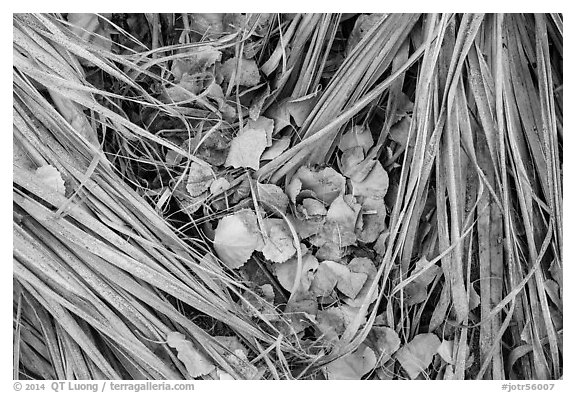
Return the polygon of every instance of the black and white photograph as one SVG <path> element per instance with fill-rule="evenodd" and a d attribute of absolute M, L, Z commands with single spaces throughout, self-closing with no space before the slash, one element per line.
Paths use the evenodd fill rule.
<path fill-rule="evenodd" d="M 12 379 L 6 389 L 50 392 L 204 390 L 234 389 L 220 380 L 285 381 L 380 381 L 381 386 L 424 387 L 416 381 L 500 381 L 486 391 L 559 390 L 564 378 L 563 319 L 563 18 L 563 13 L 319 13 L 28 13 L 12 13 L 12 169 L 12 354 Z"/>

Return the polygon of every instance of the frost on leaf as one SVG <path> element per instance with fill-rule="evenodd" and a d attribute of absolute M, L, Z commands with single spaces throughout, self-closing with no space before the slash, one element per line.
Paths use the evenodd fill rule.
<path fill-rule="evenodd" d="M 317 198 L 325 203 L 330 204 L 339 196 L 344 194 L 345 186 L 345 181 L 344 177 L 332 168 L 328 167 L 318 170 L 314 170 L 308 167 L 299 167 L 297 172 L 293 176 L 292 181 L 295 181 L 295 178 L 301 182 L 301 190 L 311 190 Z"/>
<path fill-rule="evenodd" d="M 167 344 L 171 347 L 177 350 L 178 354 L 177 357 L 182 361 L 191 377 L 196 378 L 208 374 L 214 370 L 215 370 L 215 366 L 210 360 L 194 347 L 191 341 L 186 340 L 184 335 L 178 332 L 170 332 L 167 336 Z"/>
<path fill-rule="evenodd" d="M 196 197 L 208 190 L 210 186 L 214 179 L 214 175 L 210 166 L 206 164 L 202 164 L 195 162 L 191 162 L 187 182 L 186 188 L 192 197 Z"/>
<path fill-rule="evenodd" d="M 443 360 L 449 364 L 454 364 L 453 357 L 452 358 L 454 340 L 443 340 L 441 344 L 438 348 L 437 352 Z"/>
<path fill-rule="evenodd" d="M 61 176 L 60 172 L 56 168 L 51 165 L 45 165 L 36 169 L 36 174 L 46 186 L 59 193 L 65 196 L 65 183 Z"/>
<path fill-rule="evenodd" d="M 375 25 L 382 19 L 387 17 L 388 14 L 376 13 L 371 14 L 363 14 L 358 17 L 355 23 L 354 27 L 347 43 L 346 52 L 348 56 L 352 51 Z"/>
<path fill-rule="evenodd" d="M 364 243 L 371 243 L 376 241 L 381 232 L 386 228 L 385 220 L 386 216 L 386 207 L 383 198 L 364 198 L 362 202 L 362 208 L 360 216 L 361 225 L 361 229 L 356 228 L 356 233 L 358 240 Z"/>
<path fill-rule="evenodd" d="M 230 185 L 229 181 L 225 178 L 221 177 L 219 177 L 211 183 L 210 188 L 210 193 L 213 195 L 217 195 L 229 189 Z"/>
<path fill-rule="evenodd" d="M 374 145 L 374 141 L 371 133 L 369 129 L 365 127 L 359 126 L 354 126 L 347 132 L 343 134 L 338 146 L 340 150 L 344 152 L 348 150 L 353 148 L 360 147 L 365 154 L 370 149 Z"/>
<path fill-rule="evenodd" d="M 307 219 L 318 219 L 323 217 L 327 215 L 327 210 L 323 203 L 313 198 L 306 198 L 302 200 L 302 204 L 297 206 L 297 213 L 301 214 L 302 218 Z"/>
<path fill-rule="evenodd" d="M 267 135 L 265 129 L 258 129 L 244 128 L 231 142 L 229 153 L 225 163 L 226 166 L 231 166 L 235 168 L 251 168 L 255 170 L 259 170 L 260 158 L 267 145 Z"/>
<path fill-rule="evenodd" d="M 398 334 L 391 328 L 383 326 L 373 326 L 368 334 L 367 339 L 370 343 L 370 345 L 375 351 L 380 360 L 378 364 L 385 364 L 399 348 L 401 343 Z"/>
<path fill-rule="evenodd" d="M 279 282 L 283 288 L 289 291 L 292 291 L 298 270 L 298 259 L 295 257 L 284 263 L 275 265 L 275 273 Z M 309 291 L 315 272 L 319 265 L 317 259 L 311 254 L 305 254 L 302 259 L 300 282 L 299 286 L 296 290 Z"/>
<path fill-rule="evenodd" d="M 255 213 L 250 210 L 243 210 L 234 214 L 223 217 L 220 221 L 215 231 L 214 245 L 217 255 L 228 267 L 233 269 L 238 268 L 245 264 L 255 250 L 261 250 L 263 246 L 263 242 L 262 237 L 258 230 Z"/>
<path fill-rule="evenodd" d="M 426 333 L 417 335 L 410 342 L 406 344 L 397 352 L 395 356 L 410 378 L 414 379 L 431 364 L 433 358 L 441 344 L 441 343 L 437 336 L 431 333 Z"/>
<path fill-rule="evenodd" d="M 186 57 L 174 60 L 171 70 L 172 73 L 176 82 L 179 82 L 185 74 L 191 75 L 203 72 L 214 65 L 218 61 L 221 59 L 221 52 L 217 50 L 211 45 L 201 45 L 203 46 L 198 46 L 186 53 Z"/>
<path fill-rule="evenodd" d="M 286 261 L 296 253 L 296 249 L 294 245 L 294 239 L 289 229 L 283 219 L 273 219 L 269 218 L 264 220 L 264 225 L 267 232 L 267 236 L 264 241 L 264 246 L 262 250 L 263 255 L 269 260 L 277 263 L 281 263 Z"/>
<path fill-rule="evenodd" d="M 312 282 L 311 291 L 317 296 L 326 296 L 330 294 L 335 287 L 346 296 L 350 298 L 355 298 L 362 288 L 367 279 L 367 274 L 360 272 L 352 272 L 347 266 L 331 261 L 323 261 L 319 266 Z"/>
<path fill-rule="evenodd" d="M 339 166 L 344 176 L 349 178 L 358 172 L 359 166 L 364 160 L 364 153 L 361 146 L 357 146 L 346 150 L 342 155 L 339 162 Z"/>
<path fill-rule="evenodd" d="M 384 198 L 387 192 L 389 183 L 388 175 L 382 166 L 380 162 L 376 162 L 369 174 L 361 181 L 351 180 L 353 195 L 358 196 L 365 197 Z"/>
<path fill-rule="evenodd" d="M 264 151 L 261 158 L 263 160 L 271 160 L 281 155 L 285 151 L 287 150 L 290 145 L 290 137 L 286 136 L 279 139 L 273 140 L 271 146 Z"/>
<path fill-rule="evenodd" d="M 339 196 L 333 201 L 328 210 L 326 216 L 326 222 L 323 226 L 317 242 L 317 246 L 322 246 L 327 243 L 331 243 L 340 248 L 355 244 L 357 239 L 355 232 L 356 223 L 361 207 L 355 201 L 353 197 L 348 195 L 344 196 Z"/>
<path fill-rule="evenodd" d="M 274 207 L 283 213 L 285 213 L 289 203 L 288 197 L 287 196 L 280 187 L 274 184 L 268 184 L 258 183 L 257 186 L 258 194 L 260 201 L 264 202 L 264 207 L 272 213 L 278 213 L 273 209 L 269 209 L 269 205 Z"/>
<path fill-rule="evenodd" d="M 350 271 L 356 273 L 364 273 L 367 278 L 363 286 L 354 299 L 348 298 L 344 300 L 345 303 L 353 307 L 360 307 L 366 299 L 371 286 L 376 277 L 377 270 L 374 264 L 370 259 L 363 257 L 358 257 L 351 260 L 347 266 Z M 375 289 L 370 299 L 370 303 L 374 302 L 377 298 L 378 288 Z"/>
<path fill-rule="evenodd" d="M 326 366 L 327 376 L 329 380 L 360 380 L 362 376 L 371 371 L 376 366 L 377 360 L 376 356 L 373 350 L 365 344 L 361 344 L 355 351 L 333 361 Z"/>
<path fill-rule="evenodd" d="M 223 63 L 220 72 L 223 78 L 226 83 L 237 83 L 242 86 L 251 87 L 257 85 L 260 81 L 260 76 L 258 67 L 255 61 L 251 59 L 242 58 L 240 62 L 238 62 L 238 58 L 234 57 Z M 237 68 L 238 64 L 240 68 Z"/>

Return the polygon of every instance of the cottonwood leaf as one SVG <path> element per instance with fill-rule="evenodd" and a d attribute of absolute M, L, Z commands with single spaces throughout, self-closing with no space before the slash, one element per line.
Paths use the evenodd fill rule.
<path fill-rule="evenodd" d="M 292 291 L 298 270 L 298 261 L 295 256 L 285 263 L 275 265 L 275 273 L 279 282 L 283 288 L 289 291 Z M 314 276 L 314 273 L 317 269 L 319 265 L 315 256 L 311 254 L 305 254 L 302 258 L 302 262 L 300 280 L 298 290 L 307 291 L 309 290 Z"/>
<path fill-rule="evenodd" d="M 257 183 L 258 194 L 260 201 L 264 202 L 264 206 L 270 205 L 276 208 L 283 213 L 285 213 L 287 209 L 289 202 L 288 197 L 280 187 L 274 184 L 262 183 Z M 272 213 L 277 213 L 272 209 L 270 209 Z"/>
<path fill-rule="evenodd" d="M 375 25 L 383 18 L 387 17 L 388 14 L 376 13 L 370 14 L 363 14 L 359 16 L 356 20 L 355 24 L 347 43 L 346 52 L 348 56 L 352 51 Z"/>
<path fill-rule="evenodd" d="M 343 134 L 338 146 L 340 150 L 344 152 L 348 150 L 353 148 L 360 147 L 365 154 L 373 146 L 374 142 L 371 132 L 367 127 L 359 126 L 353 126 L 350 130 Z"/>
<path fill-rule="evenodd" d="M 36 169 L 35 173 L 46 186 L 59 193 L 65 196 L 65 183 L 61 176 L 60 172 L 52 165 L 45 165 Z"/>
<path fill-rule="evenodd" d="M 223 217 L 220 221 L 215 231 L 214 246 L 216 252 L 218 256 L 229 268 L 234 269 L 238 268 L 245 264 L 255 250 L 261 250 L 263 246 L 263 240 L 261 234 L 259 233 L 254 212 L 250 210 L 244 210 L 234 214 Z"/>
<path fill-rule="evenodd" d="M 453 357 L 452 358 L 454 340 L 443 340 L 441 344 L 438 348 L 437 352 L 444 361 L 450 364 L 454 364 Z"/>
<path fill-rule="evenodd" d="M 311 284 L 310 291 L 317 297 L 329 295 L 334 289 L 338 281 L 338 277 L 336 273 L 333 269 L 331 269 L 330 265 L 325 263 L 326 261 L 320 263 L 317 269 Z"/>
<path fill-rule="evenodd" d="M 177 356 L 184 364 L 191 377 L 196 378 L 208 374 L 214 370 L 215 370 L 215 366 L 210 360 L 194 347 L 191 341 L 186 340 L 184 335 L 178 332 L 169 332 L 167 335 L 167 344 L 178 351 Z"/>
<path fill-rule="evenodd" d="M 273 142 L 272 137 L 274 122 L 272 119 L 262 116 L 260 116 L 255 120 L 249 118 L 247 123 L 246 128 L 250 129 L 259 130 L 264 130 L 266 134 L 266 138 L 267 142 L 266 147 L 271 147 Z"/>
<path fill-rule="evenodd" d="M 421 372 L 426 370 L 426 369 L 431 363 L 441 343 L 437 336 L 431 333 L 425 333 L 416 336 L 408 343 L 398 350 L 395 356 L 411 379 L 416 379 Z"/>
<path fill-rule="evenodd" d="M 267 236 L 264 241 L 264 246 L 262 250 L 264 257 L 273 262 L 280 263 L 287 261 L 290 258 L 296 253 L 296 249 L 294 245 L 294 239 L 289 229 L 283 219 L 273 219 L 269 218 L 264 220 L 264 225 L 267 232 Z"/>
<path fill-rule="evenodd" d="M 272 160 L 277 157 L 281 155 L 283 152 L 287 150 L 291 143 L 290 137 L 286 136 L 279 139 L 273 140 L 271 146 L 265 150 L 261 157 L 261 160 Z"/>
<path fill-rule="evenodd" d="M 372 347 L 375 351 L 380 360 L 378 363 L 382 365 L 390 359 L 395 352 L 399 349 L 401 342 L 399 337 L 395 330 L 384 326 L 373 326 L 368 334 L 367 339 L 372 343 Z"/>
<path fill-rule="evenodd" d="M 222 89 L 221 86 L 214 82 L 208 86 L 202 94 L 213 100 L 218 104 L 218 108 L 221 113 L 226 120 L 231 121 L 236 120 L 236 109 L 231 105 L 227 102 Z"/>
<path fill-rule="evenodd" d="M 202 164 L 195 162 L 191 162 L 187 181 L 186 188 L 192 197 L 196 197 L 208 190 L 210 186 L 214 180 L 214 175 L 212 170 L 210 166 L 206 164 Z"/>
<path fill-rule="evenodd" d="M 242 58 L 238 65 L 238 57 L 233 57 L 223 63 L 220 72 L 225 82 L 230 83 L 235 69 L 236 71 L 235 76 L 232 83 L 236 84 L 237 83 L 242 86 L 251 87 L 257 85 L 260 81 L 260 76 L 258 67 L 255 61 L 251 59 Z M 239 64 L 239 68 L 237 68 Z"/>
<path fill-rule="evenodd" d="M 203 72 L 214 65 L 218 61 L 220 61 L 222 55 L 221 52 L 211 45 L 202 45 L 192 48 L 186 52 L 186 57 L 174 60 L 171 69 L 175 81 L 179 82 L 185 74 L 193 75 L 194 74 Z"/>
<path fill-rule="evenodd" d="M 347 266 L 350 271 L 356 273 L 364 273 L 367 278 L 359 293 L 358 293 L 354 299 L 350 298 L 344 299 L 344 302 L 350 306 L 355 307 L 360 307 L 366 300 L 370 288 L 375 278 L 376 278 L 377 270 L 374 264 L 370 259 L 363 257 L 356 257 L 358 258 L 353 258 Z M 374 302 L 377 298 L 378 289 L 372 293 L 369 303 Z"/>
<path fill-rule="evenodd" d="M 294 121 L 298 127 L 301 127 L 313 109 L 316 103 L 318 95 L 314 93 L 297 99 L 292 99 L 287 101 L 286 105 L 289 113 Z"/>
<path fill-rule="evenodd" d="M 227 179 L 223 177 L 219 177 L 211 183 L 210 188 L 210 193 L 213 195 L 217 195 L 229 189 L 230 188 L 230 184 L 228 180 Z"/>
<path fill-rule="evenodd" d="M 294 175 L 292 181 L 296 178 L 300 180 L 301 184 L 301 190 L 311 190 L 317 198 L 325 203 L 330 204 L 339 196 L 344 195 L 345 185 L 345 181 L 344 177 L 332 168 L 328 167 L 318 170 L 312 169 L 305 166 L 301 166 Z"/>
<path fill-rule="evenodd" d="M 374 369 L 377 362 L 376 356 L 373 350 L 365 344 L 361 344 L 358 349 L 333 361 L 326 366 L 327 377 L 331 380 L 360 380 L 362 376 Z"/>
<path fill-rule="evenodd" d="M 328 210 L 326 216 L 326 222 L 322 229 L 320 246 L 328 242 L 338 245 L 340 248 L 355 244 L 357 239 L 355 232 L 355 228 L 357 220 L 361 207 L 352 196 L 347 195 L 345 196 L 339 196 L 333 201 Z"/>
<path fill-rule="evenodd" d="M 259 170 L 260 158 L 267 144 L 267 135 L 265 130 L 261 129 L 255 129 L 245 128 L 231 141 L 230 150 L 226 159 L 225 165 L 234 167 L 235 168 L 251 168 L 255 170 Z"/>
<path fill-rule="evenodd" d="M 386 208 L 384 199 L 380 198 L 363 198 L 362 203 L 361 202 L 362 208 L 359 221 L 362 224 L 360 229 L 356 228 L 356 234 L 359 241 L 365 243 L 371 243 L 376 241 L 381 232 L 386 229 L 385 219 L 386 217 Z"/>
<path fill-rule="evenodd" d="M 352 188 L 352 193 L 354 196 L 384 198 L 387 192 L 389 184 L 388 174 L 387 173 L 380 162 L 376 162 L 374 166 L 368 175 L 364 180 L 360 181 L 351 180 Z"/>
<path fill-rule="evenodd" d="M 362 288 L 367 279 L 367 274 L 360 272 L 352 272 L 346 265 L 331 261 L 325 261 L 320 264 L 326 264 L 335 274 L 337 278 L 337 283 L 336 288 L 345 295 L 350 298 L 355 298 Z"/>
<path fill-rule="evenodd" d="M 301 212 L 305 219 L 316 218 L 320 218 L 327 215 L 327 210 L 322 202 L 312 198 L 306 198 L 302 200 L 302 205 L 298 205 L 300 206 L 296 207 L 300 209 L 296 210 Z"/>
<path fill-rule="evenodd" d="M 338 307 L 331 307 L 326 309 L 318 311 L 317 316 L 317 327 L 320 331 L 326 340 L 331 341 L 337 341 L 340 335 L 345 331 L 346 327 L 346 320 L 344 317 L 343 311 Z"/>
<path fill-rule="evenodd" d="M 390 132 L 389 135 L 390 139 L 402 146 L 404 148 L 410 147 L 414 147 L 415 142 L 416 138 L 416 132 L 413 130 L 408 143 L 408 139 L 411 120 L 411 116 L 404 117 L 390 128 Z"/>
<path fill-rule="evenodd" d="M 348 149 L 343 153 L 340 159 L 339 163 L 339 167 L 343 175 L 349 178 L 353 176 L 358 170 L 359 165 L 364 161 L 364 154 L 363 150 L 361 146 L 357 146 Z"/>

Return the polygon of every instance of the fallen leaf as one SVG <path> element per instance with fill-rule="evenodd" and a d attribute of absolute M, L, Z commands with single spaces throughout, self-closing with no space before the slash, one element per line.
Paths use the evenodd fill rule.
<path fill-rule="evenodd" d="M 185 74 L 191 75 L 204 72 L 210 67 L 212 67 L 215 63 L 221 59 L 222 53 L 214 47 L 210 45 L 200 45 L 186 50 L 185 55 L 187 56 L 174 60 L 171 69 L 175 81 L 179 82 Z"/>
<path fill-rule="evenodd" d="M 284 314 L 290 322 L 290 326 L 289 328 L 292 335 L 294 332 L 299 333 L 308 327 L 313 325 L 311 324 L 316 320 L 316 316 L 318 311 L 318 305 L 315 299 L 307 296 L 310 296 L 307 294 L 303 294 L 303 296 L 295 300 L 290 301 L 287 305 Z"/>
<path fill-rule="evenodd" d="M 330 308 L 318 311 L 317 316 L 317 327 L 326 340 L 331 341 L 337 341 L 340 335 L 345 331 L 346 327 L 346 321 L 344 317 L 343 311 L 338 307 L 330 307 Z"/>
<path fill-rule="evenodd" d="M 223 90 L 222 90 L 221 86 L 214 82 L 212 82 L 204 91 L 200 96 L 205 96 L 213 100 L 218 104 L 218 108 L 221 113 L 226 120 L 231 121 L 236 120 L 236 109 L 226 101 Z"/>
<path fill-rule="evenodd" d="M 192 378 L 196 378 L 208 374 L 214 370 L 215 370 L 215 366 L 210 360 L 194 347 L 191 341 L 186 340 L 184 335 L 178 332 L 169 332 L 167 335 L 167 344 L 178 351 L 177 356 L 184 364 L 188 372 Z"/>
<path fill-rule="evenodd" d="M 438 348 L 437 352 L 445 362 L 446 362 L 453 365 L 454 364 L 452 356 L 453 351 L 453 347 L 454 341 L 452 340 L 443 340 L 441 344 Z"/>
<path fill-rule="evenodd" d="M 402 146 L 402 147 L 407 148 L 408 146 L 413 147 L 415 143 L 416 137 L 416 132 L 413 130 L 411 135 L 410 142 L 408 142 L 408 138 L 411 120 L 411 116 L 408 115 L 404 117 L 398 122 L 391 126 L 389 134 L 390 139 Z"/>
<path fill-rule="evenodd" d="M 318 170 L 314 170 L 305 166 L 301 166 L 294 175 L 292 181 L 295 177 L 301 181 L 301 190 L 312 190 L 316 197 L 320 200 L 330 205 L 338 196 L 344 195 L 345 185 L 345 180 L 343 176 L 330 167 L 328 167 Z"/>
<path fill-rule="evenodd" d="M 286 103 L 287 110 L 298 127 L 301 127 L 313 109 L 317 101 L 317 97 L 320 97 L 315 93 L 296 99 L 289 99 Z"/>
<path fill-rule="evenodd" d="M 267 209 L 269 205 L 273 206 L 283 213 L 285 213 L 287 209 L 289 202 L 287 195 L 283 191 L 280 187 L 274 184 L 257 183 L 258 194 L 260 201 L 264 202 L 264 205 Z M 269 209 L 273 213 L 277 213 L 273 209 Z"/>
<path fill-rule="evenodd" d="M 388 174 L 387 173 L 380 162 L 376 162 L 373 168 L 363 181 L 358 182 L 358 181 L 351 180 L 352 188 L 352 194 L 355 196 L 369 197 L 380 198 L 384 198 L 387 192 L 389 184 Z"/>
<path fill-rule="evenodd" d="M 225 216 L 221 219 L 215 231 L 214 246 L 216 252 L 219 258 L 230 268 L 235 269 L 240 267 L 245 264 L 255 250 L 261 250 L 263 246 L 263 240 L 261 235 L 258 230 L 255 213 L 250 210 L 243 210 L 232 215 Z"/>
<path fill-rule="evenodd" d="M 425 371 L 427 367 L 431 364 L 433 358 L 441 344 L 441 343 L 437 336 L 431 333 L 425 333 L 416 336 L 408 343 L 398 350 L 395 356 L 411 379 L 416 379 L 421 372 Z"/>
<path fill-rule="evenodd" d="M 331 362 L 326 367 L 327 376 L 329 380 L 359 380 L 367 373 L 376 367 L 377 360 L 376 355 L 371 348 L 364 344 L 360 344 L 358 349 Z"/>
<path fill-rule="evenodd" d="M 355 232 L 355 228 L 357 220 L 361 207 L 352 196 L 347 195 L 345 196 L 339 196 L 333 201 L 328 210 L 326 216 L 326 222 L 322 228 L 321 236 L 322 242 L 318 244 L 321 245 L 326 242 L 332 242 L 340 247 L 344 247 L 355 244 L 357 239 Z"/>
<path fill-rule="evenodd" d="M 224 62 L 219 71 L 226 83 L 230 83 L 235 70 L 235 76 L 232 83 L 236 84 L 237 83 L 242 86 L 251 87 L 257 85 L 260 81 L 260 76 L 258 67 L 255 61 L 251 59 L 242 58 L 240 62 L 238 62 L 238 58 L 234 57 Z M 240 68 L 237 68 L 238 64 Z"/>
<path fill-rule="evenodd" d="M 227 179 L 223 177 L 219 177 L 211 183 L 210 188 L 210 193 L 213 195 L 217 195 L 223 192 L 228 190 L 230 188 L 230 184 Z"/>
<path fill-rule="evenodd" d="M 298 270 L 298 259 L 295 257 L 284 263 L 274 265 L 275 269 L 274 270 L 279 282 L 283 288 L 289 291 L 292 291 Z M 313 279 L 314 273 L 317 269 L 319 265 L 317 260 L 311 253 L 303 255 L 302 260 L 300 284 L 297 290 L 309 291 Z"/>
<path fill-rule="evenodd" d="M 330 266 L 330 265 L 325 263 L 325 262 L 320 263 L 316 271 L 313 279 L 311 284 L 310 291 L 317 297 L 329 295 L 334 289 L 338 281 L 338 276 Z"/>
<path fill-rule="evenodd" d="M 367 153 L 374 144 L 374 141 L 371 132 L 367 127 L 360 126 L 356 125 L 358 126 L 353 126 L 350 130 L 343 134 L 338 146 L 340 150 L 344 152 L 348 150 L 353 148 L 360 147 L 364 153 Z"/>
<path fill-rule="evenodd" d="M 104 20 L 94 13 L 69 13 L 67 17 L 68 21 L 72 24 L 71 30 L 82 39 L 102 48 L 107 51 L 111 51 L 112 47 L 112 44 L 110 32 L 106 29 Z M 86 60 L 80 59 L 81 63 L 87 62 Z"/>
<path fill-rule="evenodd" d="M 355 298 L 362 288 L 367 279 L 367 275 L 361 272 L 357 273 L 351 271 L 347 266 L 331 261 L 323 261 L 319 266 L 312 282 L 311 291 L 317 296 L 327 296 L 335 287 L 346 296 L 350 298 Z"/>
<path fill-rule="evenodd" d="M 297 197 L 300 193 L 302 189 L 302 181 L 298 178 L 293 176 L 289 184 L 287 185 L 286 190 L 287 194 L 292 202 L 292 203 L 296 204 L 296 199 Z"/>
<path fill-rule="evenodd" d="M 343 175 L 349 178 L 353 176 L 358 170 L 358 166 L 364 161 L 364 154 L 363 150 L 361 146 L 357 146 L 345 150 L 341 157 L 339 161 L 339 167 Z"/>
<path fill-rule="evenodd" d="M 229 153 L 225 163 L 226 166 L 231 166 L 235 168 L 251 168 L 255 170 L 259 170 L 260 158 L 267 144 L 267 138 L 266 131 L 262 129 L 257 129 L 243 128 L 243 130 L 232 140 Z"/>
<path fill-rule="evenodd" d="M 301 207 L 301 211 L 306 219 L 313 218 L 317 218 L 321 217 L 326 216 L 327 210 L 322 202 L 312 198 L 306 198 L 302 200 L 302 204 L 297 207 Z"/>
<path fill-rule="evenodd" d="M 45 185 L 64 196 L 65 194 L 65 183 L 61 176 L 60 172 L 52 165 L 45 165 L 36 169 L 35 173 Z"/>
<path fill-rule="evenodd" d="M 290 145 L 290 137 L 286 136 L 276 140 L 273 140 L 271 146 L 265 150 L 261 157 L 261 160 L 271 160 L 277 157 L 282 154 L 286 150 L 287 150 Z"/>
<path fill-rule="evenodd" d="M 360 42 L 366 35 L 370 30 L 373 27 L 383 18 L 387 17 L 388 14 L 378 13 L 374 13 L 370 14 L 363 14 L 359 16 L 356 20 L 354 27 L 348 40 L 346 50 L 346 54 L 349 55 L 352 51 Z"/>
<path fill-rule="evenodd" d="M 359 292 L 354 299 L 350 298 L 344 299 L 344 302 L 350 306 L 355 307 L 360 307 L 365 301 L 368 295 L 369 290 L 375 278 L 376 278 L 377 270 L 374 264 L 370 259 L 363 257 L 356 257 L 358 258 L 353 258 L 347 266 L 351 272 L 358 273 L 364 273 L 367 277 L 366 281 Z M 374 302 L 378 296 L 378 290 L 376 289 L 371 296 L 370 303 Z"/>
<path fill-rule="evenodd" d="M 395 352 L 399 349 L 401 342 L 399 337 L 395 330 L 384 326 L 373 326 L 367 337 L 368 341 L 372 343 L 372 347 L 379 358 L 379 364 L 382 365 L 390 359 Z"/>
<path fill-rule="evenodd" d="M 361 201 L 362 208 L 359 222 L 362 223 L 360 231 L 356 227 L 356 234 L 359 241 L 365 243 L 371 243 L 377 240 L 379 236 L 386 228 L 385 220 L 386 216 L 386 207 L 383 198 L 363 198 L 362 203 Z"/>
<path fill-rule="evenodd" d="M 264 220 L 264 225 L 267 232 L 267 236 L 264 241 L 264 245 L 262 252 L 265 258 L 276 263 L 281 263 L 286 261 L 296 253 L 296 249 L 294 245 L 294 239 L 289 229 L 283 219 L 277 219 L 269 218 Z"/>
<path fill-rule="evenodd" d="M 266 134 L 266 138 L 267 142 L 266 147 L 272 146 L 272 137 L 274 122 L 272 119 L 262 116 L 261 116 L 254 120 L 249 118 L 247 123 L 246 128 L 250 129 L 259 130 L 264 130 Z"/>
<path fill-rule="evenodd" d="M 190 165 L 189 173 L 187 181 L 186 188 L 192 197 L 196 197 L 207 191 L 214 180 L 214 174 L 210 166 L 206 164 L 202 164 L 192 161 Z"/>

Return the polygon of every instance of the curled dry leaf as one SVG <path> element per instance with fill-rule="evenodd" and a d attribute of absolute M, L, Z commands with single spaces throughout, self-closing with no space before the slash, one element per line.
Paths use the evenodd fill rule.
<path fill-rule="evenodd" d="M 41 180 L 44 184 L 60 194 L 65 195 L 65 183 L 61 176 L 60 172 L 56 168 L 51 165 L 45 165 L 36 169 L 35 173 Z"/>
<path fill-rule="evenodd" d="M 360 147 L 365 154 L 373 146 L 374 142 L 371 132 L 368 128 L 361 126 L 353 126 L 350 130 L 343 134 L 338 146 L 340 150 L 344 152 L 348 150 L 353 148 Z"/>
<path fill-rule="evenodd" d="M 186 187 L 187 190 L 192 197 L 197 197 L 209 189 L 211 185 L 214 180 L 214 174 L 210 166 L 206 164 L 202 164 L 195 162 L 191 162 Z"/>
<path fill-rule="evenodd" d="M 187 51 L 184 57 L 174 60 L 171 70 L 175 81 L 179 82 L 185 74 L 191 75 L 204 72 L 218 61 L 220 61 L 222 55 L 221 52 L 210 45 L 204 45 L 200 46 L 197 46 Z"/>
<path fill-rule="evenodd" d="M 345 181 L 344 177 L 332 168 L 328 167 L 319 170 L 315 170 L 304 166 L 299 168 L 292 178 L 291 182 L 301 182 L 301 190 L 311 190 L 317 198 L 327 204 L 331 204 L 337 197 L 344 194 L 345 186 Z"/>
<path fill-rule="evenodd" d="M 208 374 L 214 370 L 215 370 L 215 366 L 208 358 L 195 348 L 191 341 L 186 340 L 184 335 L 178 332 L 169 332 L 167 335 L 167 344 L 171 347 L 177 350 L 178 354 L 177 356 L 184 364 L 191 377 L 196 378 Z"/>
<path fill-rule="evenodd" d="M 221 219 L 215 231 L 214 246 L 218 257 L 230 268 L 235 269 L 240 267 L 245 264 L 255 250 L 262 250 L 263 244 L 263 240 L 257 225 L 255 212 L 248 210 L 242 210 L 231 215 L 226 216 Z"/>
<path fill-rule="evenodd" d="M 437 336 L 431 333 L 425 333 L 416 336 L 408 343 L 398 350 L 395 356 L 411 379 L 416 379 L 421 372 L 425 371 L 427 367 L 431 364 L 433 358 L 441 344 L 441 343 Z"/>
<path fill-rule="evenodd" d="M 279 282 L 285 290 L 291 291 L 293 288 L 297 273 L 298 265 L 298 261 L 295 256 L 285 263 L 275 265 L 275 273 Z M 297 290 L 308 291 L 310 288 L 314 275 L 314 273 L 317 269 L 319 265 L 317 260 L 312 254 L 308 253 L 303 256 L 302 261 L 300 284 Z"/>
<path fill-rule="evenodd" d="M 361 344 L 355 351 L 333 361 L 326 366 L 326 371 L 328 379 L 333 380 L 359 380 L 366 374 L 376 367 L 377 360 L 376 355 L 372 349 L 365 344 Z"/>
<path fill-rule="evenodd" d="M 294 239 L 287 225 L 283 219 L 275 219 L 269 218 L 264 220 L 264 225 L 267 232 L 267 236 L 264 242 L 264 246 L 262 250 L 263 255 L 269 260 L 277 263 L 281 263 L 286 261 L 296 253 L 296 249 L 294 245 Z"/>

